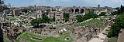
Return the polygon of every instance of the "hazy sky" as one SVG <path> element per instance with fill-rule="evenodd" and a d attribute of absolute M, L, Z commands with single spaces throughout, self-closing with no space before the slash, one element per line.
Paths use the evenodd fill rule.
<path fill-rule="evenodd" d="M 119 5 L 124 4 L 124 0 L 5 0 L 5 3 L 8 4 L 9 3 L 13 6 L 19 6 L 17 7 L 23 6 L 36 5 L 34 4 L 40 5 L 53 6 L 97 6 L 99 3 L 101 6 L 105 6 L 116 7 L 121 6 Z"/>

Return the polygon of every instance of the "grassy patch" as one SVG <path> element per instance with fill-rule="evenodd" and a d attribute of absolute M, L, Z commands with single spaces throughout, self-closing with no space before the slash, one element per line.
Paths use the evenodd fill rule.
<path fill-rule="evenodd" d="M 16 41 L 19 42 L 23 42 L 21 41 L 26 42 L 41 42 L 42 41 L 41 38 L 43 37 L 36 35 L 35 35 L 31 33 L 23 32 L 25 33 L 23 33 L 18 37 Z"/>
<path fill-rule="evenodd" d="M 104 21 L 104 19 L 99 19 L 101 18 L 97 19 L 93 19 L 87 20 L 83 22 L 80 23 L 81 26 L 86 26 L 96 28 L 101 28 L 105 26 Z"/>
<path fill-rule="evenodd" d="M 47 38 L 42 41 L 44 42 L 64 42 L 64 41 L 54 37 L 47 37 Z"/>
<path fill-rule="evenodd" d="M 52 37 L 44 36 L 46 37 L 39 35 L 36 34 L 25 32 L 23 33 L 18 37 L 16 41 L 19 42 L 71 42 L 72 40 L 70 36 L 71 35 L 69 35 L 66 33 L 65 33 L 61 35 L 59 36 L 61 37 Z M 67 39 L 69 40 L 66 40 Z"/>
<path fill-rule="evenodd" d="M 113 38 L 109 38 L 108 42 L 117 42 L 117 38 L 115 37 L 111 37 Z"/>
<path fill-rule="evenodd" d="M 3 34 L 3 41 L 6 42 L 10 42 L 9 37 L 8 39 L 7 35 Z"/>

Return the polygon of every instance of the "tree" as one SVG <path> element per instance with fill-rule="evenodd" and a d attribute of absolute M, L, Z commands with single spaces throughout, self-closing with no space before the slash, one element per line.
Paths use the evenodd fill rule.
<path fill-rule="evenodd" d="M 87 14 L 83 15 L 85 16 L 79 15 L 76 16 L 77 22 L 81 22 L 91 18 L 97 18 L 99 16 L 96 14 L 91 13 Z"/>
<path fill-rule="evenodd" d="M 69 13 L 63 13 L 64 18 L 65 22 L 69 21 Z"/>
<path fill-rule="evenodd" d="M 42 19 L 40 18 L 34 19 L 31 21 L 31 25 L 36 26 L 37 26 L 41 23 L 48 23 L 52 21 L 49 17 L 48 19 L 48 16 L 44 14 L 42 15 Z"/>
<path fill-rule="evenodd" d="M 123 13 L 124 13 L 124 6 L 121 5 L 121 7 L 117 7 L 116 10 L 118 11 L 113 12 L 112 15 L 119 15 Z"/>
<path fill-rule="evenodd" d="M 112 26 L 107 36 L 110 38 L 113 37 L 118 37 L 118 35 L 120 31 L 120 30 L 124 28 L 124 14 L 122 14 L 118 16 L 115 20 L 115 22 Z"/>
<path fill-rule="evenodd" d="M 118 35 L 121 29 L 124 29 L 124 6 L 121 5 L 121 7 L 116 9 L 119 11 L 117 11 L 112 13 L 112 15 L 117 15 L 117 17 L 114 22 L 115 22 L 112 26 L 107 36 L 110 38 L 113 37 L 118 37 Z"/>
<path fill-rule="evenodd" d="M 48 23 L 52 20 L 45 14 L 43 14 L 42 17 L 42 23 Z"/>
<path fill-rule="evenodd" d="M 120 14 L 118 18 L 117 18 L 115 22 L 121 27 L 124 28 L 124 14 L 121 15 Z"/>
<path fill-rule="evenodd" d="M 92 13 L 84 15 L 83 19 L 84 18 L 85 19 L 96 18 L 99 16 L 96 14 L 92 14 L 94 13 L 90 14 Z"/>
<path fill-rule="evenodd" d="M 53 21 L 55 21 L 55 15 L 52 20 Z"/>
<path fill-rule="evenodd" d="M 113 24 L 107 36 L 110 38 L 113 37 L 118 37 L 119 32 L 121 28 L 116 22 L 115 24 Z"/>
<path fill-rule="evenodd" d="M 100 16 L 106 16 L 106 12 L 101 12 L 102 13 L 98 15 Z"/>
<path fill-rule="evenodd" d="M 124 12 L 124 6 L 121 5 L 120 12 Z"/>
<path fill-rule="evenodd" d="M 84 20 L 82 18 L 84 17 L 82 15 L 78 15 L 76 16 L 77 22 L 82 22 Z"/>
<path fill-rule="evenodd" d="M 37 18 L 39 19 L 35 19 L 31 20 L 31 25 L 36 26 L 37 26 L 42 22 L 41 19 L 42 18 Z"/>

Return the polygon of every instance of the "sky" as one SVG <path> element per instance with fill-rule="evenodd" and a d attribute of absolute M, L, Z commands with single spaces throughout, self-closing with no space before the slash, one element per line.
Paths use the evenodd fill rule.
<path fill-rule="evenodd" d="M 10 4 L 15 7 L 20 7 L 34 5 L 47 6 L 62 6 L 66 7 L 73 6 L 81 6 L 90 7 L 88 6 L 94 7 L 98 5 L 99 4 L 102 6 L 107 6 L 114 7 L 118 7 L 122 4 L 123 5 L 124 4 L 124 0 L 5 0 L 5 4 Z"/>

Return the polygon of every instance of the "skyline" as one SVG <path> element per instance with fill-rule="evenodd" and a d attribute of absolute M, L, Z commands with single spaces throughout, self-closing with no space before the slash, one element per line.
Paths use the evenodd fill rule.
<path fill-rule="evenodd" d="M 66 7 L 75 6 L 82 6 L 80 7 L 85 6 L 88 7 L 86 6 L 90 7 L 89 6 L 95 7 L 99 4 L 102 6 L 107 6 L 114 7 L 118 7 L 122 4 L 123 5 L 124 4 L 124 0 L 5 0 L 5 2 L 4 0 L 5 4 L 10 4 L 15 7 L 19 7 L 28 6 L 34 5 L 43 6 L 62 6 Z"/>

